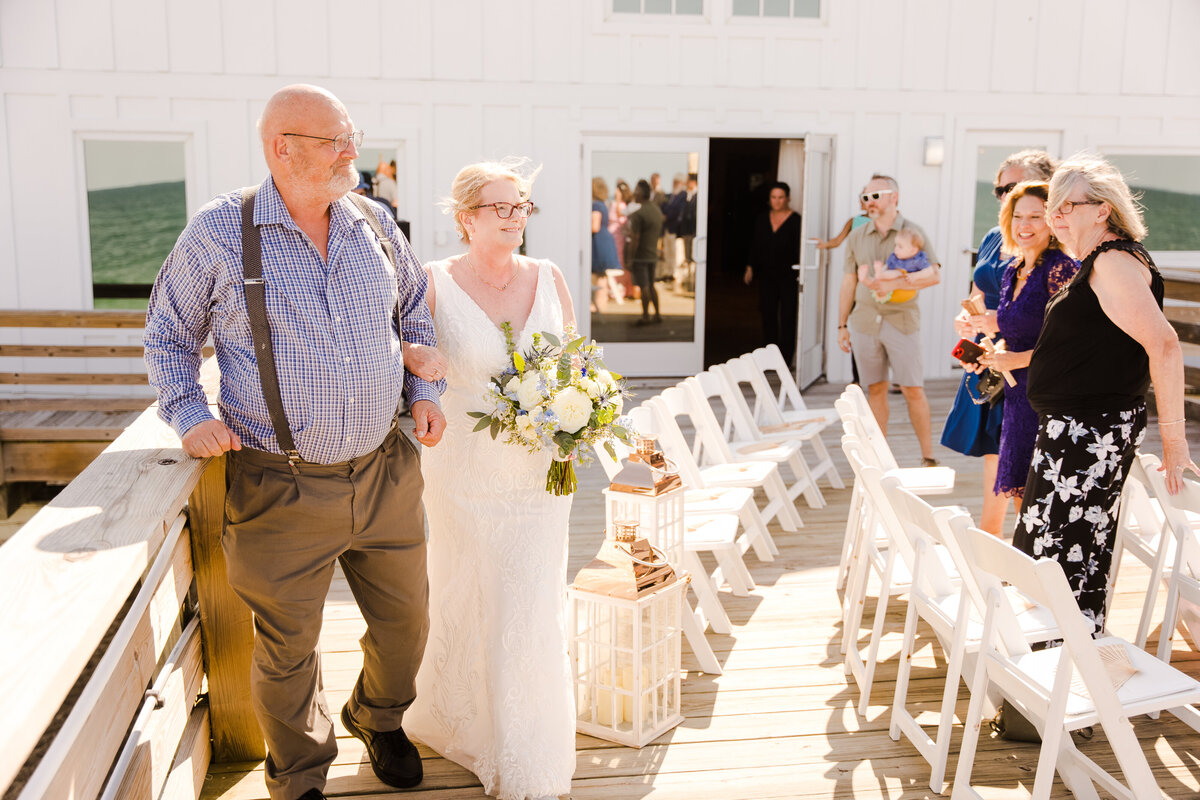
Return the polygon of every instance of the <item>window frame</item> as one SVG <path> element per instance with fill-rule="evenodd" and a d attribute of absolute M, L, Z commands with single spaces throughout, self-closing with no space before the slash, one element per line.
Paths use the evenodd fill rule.
<path fill-rule="evenodd" d="M 604 9 L 606 21 L 627 21 L 644 20 L 663 21 L 667 20 L 694 23 L 711 23 L 711 5 L 714 1 L 719 2 L 719 0 L 701 0 L 701 12 L 697 14 L 680 14 L 674 10 L 677 0 L 670 0 L 672 8 L 670 12 L 665 13 L 640 11 L 619 11 L 614 8 L 614 0 L 606 0 Z M 638 0 L 643 10 L 646 0 Z"/>
<path fill-rule="evenodd" d="M 728 24 L 736 25 L 759 24 L 766 22 L 776 22 L 812 26 L 825 26 L 828 22 L 830 0 L 818 0 L 819 7 L 817 16 L 807 16 L 799 17 L 792 15 L 786 17 L 780 16 L 764 16 L 761 12 L 763 0 L 758 0 L 760 12 L 757 16 L 735 14 L 733 10 L 733 0 L 716 0 L 724 4 L 724 21 Z"/>
<path fill-rule="evenodd" d="M 203 126 L 198 124 L 157 124 L 151 128 L 124 121 L 107 121 L 101 124 L 80 124 L 72 127 L 78 227 L 77 244 L 79 255 L 79 277 L 85 308 L 95 309 L 95 283 L 90 232 L 90 216 L 87 186 L 86 141 L 177 143 L 183 145 L 185 196 L 185 214 L 188 219 L 211 197 L 207 183 L 208 169 Z"/>
<path fill-rule="evenodd" d="M 1134 144 L 1096 144 L 1095 148 L 1103 158 L 1127 156 L 1174 156 L 1194 158 L 1200 160 L 1200 148 L 1188 146 L 1153 145 L 1145 146 Z M 1200 249 L 1192 250 L 1167 250 L 1153 249 L 1149 251 L 1156 264 L 1160 267 L 1168 269 L 1180 269 L 1200 273 Z"/>

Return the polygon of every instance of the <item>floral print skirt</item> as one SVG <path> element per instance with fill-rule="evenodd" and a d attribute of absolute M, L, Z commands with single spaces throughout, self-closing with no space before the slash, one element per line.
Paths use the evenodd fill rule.
<path fill-rule="evenodd" d="M 1050 558 L 1060 562 L 1082 612 L 1101 630 L 1104 624 L 1109 576 L 1122 491 L 1132 460 L 1146 430 L 1146 406 L 1141 402 L 1130 410 L 1076 415 L 1041 415 L 1036 443 L 1024 492 L 1024 505 L 1017 522 L 1012 545 L 1036 558 Z"/>

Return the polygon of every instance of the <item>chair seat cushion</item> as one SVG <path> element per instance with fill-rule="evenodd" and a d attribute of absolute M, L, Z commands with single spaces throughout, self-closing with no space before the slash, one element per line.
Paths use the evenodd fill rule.
<path fill-rule="evenodd" d="M 1131 663 L 1138 671 L 1117 690 L 1117 697 L 1129 716 L 1169 707 L 1191 703 L 1200 698 L 1200 683 L 1177 669 L 1118 637 L 1104 637 L 1094 641 L 1097 647 L 1117 645 L 1124 647 Z M 1049 698 L 1064 647 L 1054 647 L 1017 656 L 1013 660 L 1020 670 Z M 1072 691 L 1068 698 L 1066 712 L 1066 727 L 1073 729 L 1091 724 L 1097 720 L 1093 701 Z M 1183 693 L 1192 693 L 1196 697 L 1180 698 Z M 1170 700 L 1160 705 L 1155 701 Z"/>
<path fill-rule="evenodd" d="M 701 489 L 687 489 L 684 496 L 685 512 L 688 516 L 696 514 L 738 513 L 753 496 L 753 489 L 742 487 L 727 486 Z"/>
<path fill-rule="evenodd" d="M 739 518 L 733 514 L 719 514 L 710 516 L 689 514 L 685 519 L 684 548 L 690 551 L 703 551 L 717 549 L 721 546 L 734 545 L 739 524 Z"/>
<path fill-rule="evenodd" d="M 955 484 L 955 472 L 952 468 L 940 466 L 936 467 L 922 467 L 889 469 L 884 475 L 897 478 L 900 482 L 901 486 L 919 496 L 947 494 L 953 492 Z"/>
<path fill-rule="evenodd" d="M 741 461 L 736 463 L 715 465 L 701 468 L 701 478 L 706 485 L 725 486 L 757 486 L 766 481 L 777 468 L 775 463 L 770 461 Z"/>

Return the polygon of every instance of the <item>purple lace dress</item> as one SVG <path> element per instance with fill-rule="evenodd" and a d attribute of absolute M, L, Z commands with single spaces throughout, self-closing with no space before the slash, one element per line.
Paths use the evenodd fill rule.
<path fill-rule="evenodd" d="M 1000 337 L 1005 340 L 1007 349 L 1012 352 L 1033 350 L 1039 336 L 1047 303 L 1054 294 L 1068 283 L 1078 270 L 1079 264 L 1060 250 L 1050 249 L 1045 251 L 1015 299 L 1013 293 L 1017 271 L 1024 263 L 1021 259 L 1010 262 L 1001 279 L 1001 293 L 997 316 Z M 1038 429 L 1038 416 L 1029 403 L 1026 393 L 1027 368 L 1012 371 L 1017 386 L 1005 385 L 999 456 L 999 464 L 994 492 L 1008 496 L 1022 496 L 1029 469 Z"/>

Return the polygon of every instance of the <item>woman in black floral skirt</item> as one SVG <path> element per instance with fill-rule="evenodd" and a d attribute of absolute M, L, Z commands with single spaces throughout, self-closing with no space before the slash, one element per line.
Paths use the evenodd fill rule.
<path fill-rule="evenodd" d="M 1016 526 L 1013 545 L 1031 555 L 1060 561 L 1083 614 L 1102 630 L 1107 603 L 1107 588 L 1122 488 L 1146 425 L 1145 395 L 1153 379 L 1168 491 L 1178 492 L 1185 469 L 1200 474 L 1188 451 L 1183 412 L 1183 360 L 1177 336 L 1162 312 L 1164 281 L 1140 241 L 1147 235 L 1139 208 L 1118 170 L 1097 156 L 1081 153 L 1061 165 L 1052 178 L 1046 211 L 1054 232 L 1066 250 L 1083 263 L 1072 281 L 1050 300 L 1028 371 L 1028 399 L 1039 416 L 1038 438 L 1024 492 L 1024 507 Z"/>

